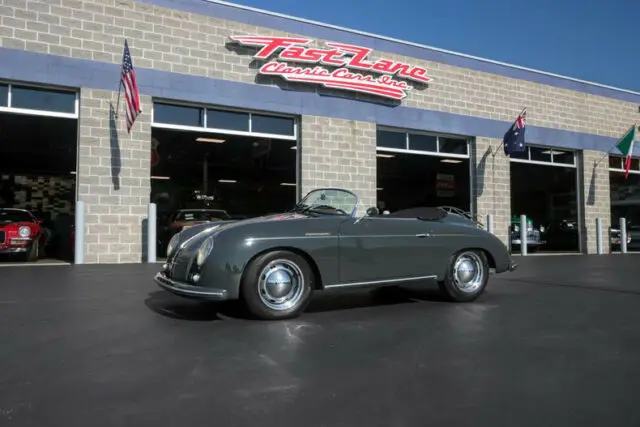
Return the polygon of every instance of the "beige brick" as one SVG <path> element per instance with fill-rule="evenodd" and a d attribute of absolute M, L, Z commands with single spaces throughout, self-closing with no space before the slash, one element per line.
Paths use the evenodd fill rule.
<path fill-rule="evenodd" d="M 582 166 L 579 170 L 582 180 L 582 193 L 580 196 L 583 202 L 582 215 L 584 227 L 582 231 L 582 242 L 583 252 L 590 253 L 597 253 L 596 238 L 596 218 L 602 218 L 603 233 L 602 237 L 604 253 L 608 253 L 610 248 L 610 243 L 608 230 L 611 225 L 611 210 L 608 162 L 608 157 L 603 158 L 603 153 L 589 150 L 582 151 Z M 617 229 L 618 225 L 612 225 Z"/>
<path fill-rule="evenodd" d="M 252 60 L 247 49 L 243 55 L 228 49 L 223 45 L 230 35 L 245 33 L 300 36 L 230 21 L 173 10 L 127 0 L 112 1 L 86 0 L 29 1 L 7 0 L 2 7 L 8 11 L 2 17 L 3 34 L 11 37 L 1 39 L 2 46 L 20 49 L 46 50 L 40 45 L 26 45 L 25 40 L 39 41 L 53 45 L 60 44 L 72 50 L 53 48 L 47 52 L 59 55 L 117 63 L 121 60 L 122 44 L 125 35 L 129 38 L 132 53 L 138 66 L 153 67 L 158 69 L 254 83 L 256 71 L 249 66 Z M 523 104 L 529 107 L 529 124 L 534 125 L 617 137 L 628 127 L 627 118 L 637 113 L 636 104 L 452 66 L 424 61 L 385 52 L 374 51 L 373 59 L 384 57 L 405 62 L 426 65 L 434 81 L 429 87 L 412 90 L 404 102 L 406 106 L 511 121 Z M 14 34 L 19 29 L 28 29 L 61 37 L 59 43 L 56 37 L 48 38 L 44 35 L 22 37 Z M 272 79 L 270 85 L 290 86 L 279 79 Z M 371 99 L 361 95 L 351 95 L 357 99 Z M 550 141 L 534 141 L 545 144 Z"/>
<path fill-rule="evenodd" d="M 335 187 L 344 188 L 357 194 L 360 200 L 358 214 L 363 214 L 368 208 L 376 205 L 376 129 L 374 123 L 352 121 L 323 117 L 303 116 L 301 127 L 302 131 L 301 164 L 302 171 L 301 184 L 303 195 L 314 189 L 322 187 Z M 356 153 L 357 157 L 351 161 L 348 168 L 341 166 L 341 161 L 352 153 Z M 315 126 L 319 126 L 325 129 L 324 133 L 320 134 L 314 131 Z M 340 148 L 338 141 L 345 141 L 342 146 L 344 150 Z"/>
<path fill-rule="evenodd" d="M 256 70 L 249 49 L 230 50 L 224 44 L 231 34 L 251 34 L 299 36 L 269 29 L 160 7 L 130 0 L 4 0 L 0 6 L 0 46 L 120 64 L 123 39 L 128 36 L 135 66 L 256 84 Z M 81 97 L 78 185 L 80 196 L 87 204 L 87 227 L 107 223 L 110 231 L 99 231 L 97 241 L 87 241 L 86 262 L 138 262 L 141 258 L 141 221 L 145 214 L 149 196 L 150 99 L 143 96 L 143 114 L 139 117 L 132 136 L 126 135 L 123 116 L 118 123 L 120 145 L 119 188 L 114 187 L 112 177 L 112 145 L 109 130 L 108 102 L 116 100 L 116 93 L 83 89 Z M 410 107 L 468 115 L 510 122 L 525 104 L 528 108 L 528 124 L 618 138 L 628 127 L 628 118 L 637 115 L 637 104 L 461 68 L 375 51 L 372 59 L 383 58 L 427 66 L 434 81 L 429 87 L 411 90 L 402 104 Z M 301 177 L 303 193 L 319 186 L 343 186 L 359 193 L 362 209 L 376 204 L 375 124 L 320 117 L 303 116 L 302 121 Z M 475 209 L 483 223 L 489 213 L 493 214 L 496 233 L 506 244 L 510 213 L 510 163 L 503 153 L 487 153 L 490 147 L 497 148 L 501 142 L 480 136 L 475 141 L 472 158 L 475 169 Z M 587 151 L 581 155 L 586 164 L 579 172 L 584 183 L 582 217 L 585 228 L 583 246 L 587 252 L 595 251 L 595 218 L 602 217 L 606 229 L 610 222 L 609 188 L 606 158 L 595 170 L 590 166 L 602 153 Z M 109 241 L 115 227 L 125 226 L 133 241 Z M 292 86 L 278 79 L 270 79 L 266 84 L 288 88 Z M 352 99 L 371 100 L 369 96 L 352 94 Z M 589 185 L 595 175 L 595 191 Z M 318 89 L 321 93 L 335 93 L 329 90 Z M 531 141 L 548 144 L 553 141 Z"/>
<path fill-rule="evenodd" d="M 94 241 L 87 241 L 85 263 L 98 263 L 140 262 L 143 258 L 141 241 L 144 234 L 143 225 L 146 215 L 150 191 L 150 165 L 149 158 L 151 135 L 149 108 L 151 101 L 150 97 L 142 96 L 143 113 L 138 116 L 131 135 L 127 135 L 123 109 L 115 123 L 117 139 L 112 139 L 111 134 L 110 105 L 116 106 L 117 92 L 82 89 L 80 99 L 80 124 L 81 132 L 79 144 L 80 160 L 80 170 L 78 174 L 79 198 L 85 202 L 87 232 L 98 239 Z M 127 241 L 123 242 L 121 236 L 117 233 L 125 231 Z M 129 197 L 134 192 L 139 196 Z M 147 178 L 132 177 L 138 175 Z"/>
<path fill-rule="evenodd" d="M 471 155 L 472 161 L 475 167 L 474 174 L 473 199 L 476 203 L 475 210 L 479 221 L 486 225 L 488 215 L 493 214 L 494 234 L 508 245 L 509 241 L 509 229 L 511 213 L 510 194 L 510 161 L 499 148 L 501 144 L 501 140 L 485 138 L 477 138 L 472 146 Z"/>

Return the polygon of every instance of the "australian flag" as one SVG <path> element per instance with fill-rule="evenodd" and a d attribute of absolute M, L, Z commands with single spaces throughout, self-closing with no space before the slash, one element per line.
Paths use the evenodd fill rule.
<path fill-rule="evenodd" d="M 525 142 L 526 111 L 526 107 L 518 116 L 512 125 L 504 135 L 503 140 L 504 151 L 507 156 L 513 153 L 517 153 L 524 152 L 526 147 Z"/>

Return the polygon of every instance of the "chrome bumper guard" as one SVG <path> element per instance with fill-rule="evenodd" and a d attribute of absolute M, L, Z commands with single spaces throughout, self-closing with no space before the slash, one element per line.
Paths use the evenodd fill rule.
<path fill-rule="evenodd" d="M 173 280 L 169 278 L 163 272 L 159 272 L 154 276 L 154 281 L 162 288 L 177 295 L 185 297 L 210 300 L 223 301 L 228 299 L 228 295 L 227 291 L 223 289 L 207 288 L 200 286 L 195 286 Z"/>

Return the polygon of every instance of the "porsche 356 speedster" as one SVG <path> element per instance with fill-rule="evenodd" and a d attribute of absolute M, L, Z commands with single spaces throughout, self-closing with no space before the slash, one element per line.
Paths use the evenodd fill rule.
<path fill-rule="evenodd" d="M 516 269 L 507 248 L 498 238 L 480 227 L 470 218 L 442 208 L 415 208 L 382 215 L 374 208 L 368 208 L 366 215 L 357 216 L 358 197 L 350 191 L 334 188 L 323 188 L 311 191 L 289 212 L 242 220 L 220 221 L 191 227 L 173 236 L 167 247 L 167 261 L 155 277 L 156 283 L 166 290 L 184 297 L 219 301 L 241 299 L 253 315 L 262 319 L 281 319 L 295 317 L 304 311 L 314 291 L 345 288 L 396 285 L 410 282 L 435 280 L 446 297 L 454 302 L 471 302 L 481 295 L 487 285 L 491 270 L 498 274 Z"/>

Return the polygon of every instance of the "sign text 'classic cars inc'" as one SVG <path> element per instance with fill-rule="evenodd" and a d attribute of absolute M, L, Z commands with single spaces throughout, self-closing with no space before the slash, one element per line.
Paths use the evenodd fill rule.
<path fill-rule="evenodd" d="M 265 60 L 275 57 L 260 68 L 259 74 L 280 76 L 288 81 L 319 84 L 326 87 L 370 94 L 398 100 L 404 99 L 412 88 L 407 82 L 398 79 L 404 79 L 426 84 L 432 80 L 427 74 L 427 68 L 384 59 L 369 62 L 366 57 L 373 51 L 367 48 L 340 43 L 326 43 L 329 49 L 312 48 L 307 46 L 314 40 L 305 38 L 258 36 L 232 36 L 231 40 L 242 45 L 259 47 L 261 48 L 252 58 Z M 288 63 L 319 64 L 312 67 L 296 66 Z M 366 75 L 357 71 L 366 71 Z M 369 74 L 375 72 L 378 76 Z"/>

